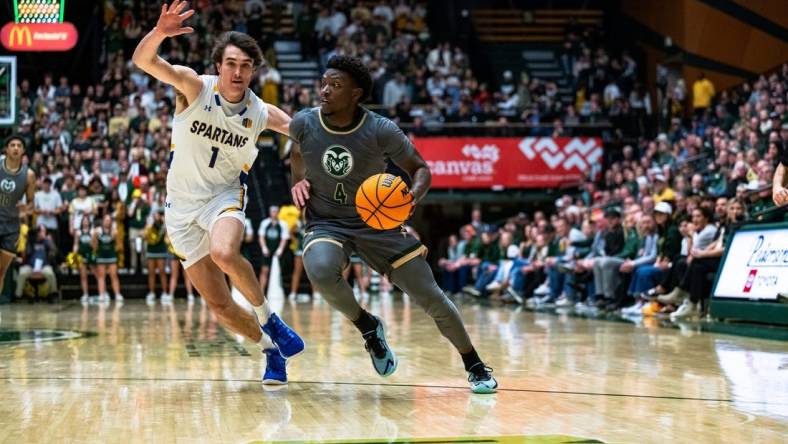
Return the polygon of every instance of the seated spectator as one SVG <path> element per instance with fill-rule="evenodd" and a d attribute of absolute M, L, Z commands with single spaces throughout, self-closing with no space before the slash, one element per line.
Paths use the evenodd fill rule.
<path fill-rule="evenodd" d="M 461 288 L 458 283 L 458 271 L 460 260 L 462 257 L 466 242 L 466 239 L 458 240 L 457 235 L 453 234 L 448 237 L 448 245 L 446 257 L 439 259 L 438 266 L 440 268 L 442 277 L 442 289 L 450 295 L 459 292 Z"/>
<path fill-rule="evenodd" d="M 544 270 L 545 261 L 548 256 L 549 248 L 549 243 L 553 235 L 552 232 L 537 234 L 534 243 L 527 258 L 523 258 L 523 263 L 517 267 L 513 267 L 510 279 L 510 293 L 517 302 L 521 303 L 525 302 L 530 308 L 536 306 L 535 290 L 545 282 L 547 276 Z"/>
<path fill-rule="evenodd" d="M 595 222 L 590 221 L 594 219 L 593 215 L 591 219 L 583 224 L 583 231 L 590 243 L 586 249 L 584 245 L 578 246 L 578 250 L 574 272 L 567 278 L 570 279 L 569 286 L 572 290 L 574 296 L 572 299 L 577 301 L 574 308 L 579 311 L 592 311 L 596 309 L 594 297 L 595 295 L 595 288 L 593 281 L 593 271 L 595 259 L 605 256 L 604 246 L 607 224 L 607 218 L 597 216 Z"/>
<path fill-rule="evenodd" d="M 656 299 L 662 304 L 676 306 L 689 299 L 690 275 L 689 265 L 691 264 L 696 253 L 704 251 L 715 241 L 717 233 L 717 228 L 712 222 L 712 211 L 707 207 L 700 207 L 692 210 L 692 222 L 689 228 L 691 235 L 691 240 L 688 244 L 688 253 L 686 261 L 687 269 L 681 277 L 678 285 L 669 293 L 660 296 Z"/>
<path fill-rule="evenodd" d="M 512 241 L 512 237 L 510 233 L 505 232 L 506 236 L 501 235 L 498 242 L 495 242 L 495 237 L 498 237 L 497 233 L 491 230 L 481 233 L 481 241 L 482 245 L 480 255 L 481 261 L 477 269 L 476 279 L 473 286 L 466 286 L 463 290 L 471 295 L 475 297 L 488 297 L 486 287 L 494 278 L 500 260 Z"/>
<path fill-rule="evenodd" d="M 510 272 L 516 261 L 521 258 L 519 257 L 520 250 L 519 246 L 513 244 L 514 235 L 512 231 L 505 230 L 500 234 L 499 247 L 503 255 L 499 261 L 495 270 L 495 274 L 491 282 L 486 285 L 485 290 L 497 294 L 508 287 L 509 283 Z"/>
<path fill-rule="evenodd" d="M 625 261 L 619 268 L 620 273 L 624 273 L 632 276 L 628 290 L 623 296 L 628 296 L 633 299 L 635 294 L 646 290 L 649 288 L 641 288 L 644 284 L 637 279 L 637 273 L 642 269 L 653 266 L 658 256 L 658 238 L 659 240 L 658 228 L 652 215 L 642 215 L 638 222 L 638 236 L 640 240 L 639 249 L 634 259 Z M 622 298 L 619 302 L 615 308 L 620 308 Z M 659 203 L 669 205 L 664 202 Z M 669 210 L 668 207 L 663 210 Z"/>
<path fill-rule="evenodd" d="M 646 302 L 645 293 L 656 287 L 670 267 L 672 262 L 680 259 L 681 235 L 676 225 L 672 223 L 672 207 L 666 202 L 661 202 L 655 206 L 654 217 L 658 237 L 657 244 L 657 256 L 654 264 L 645 264 L 635 269 L 633 275 L 628 293 L 635 300 L 635 304 L 622 310 L 622 314 L 637 315 L 642 314 L 642 309 Z"/>
<path fill-rule="evenodd" d="M 636 206 L 628 208 L 623 228 L 624 244 L 620 251 L 611 257 L 600 258 L 595 262 L 594 275 L 595 286 L 598 279 L 602 278 L 597 288 L 597 306 L 608 311 L 619 309 L 622 303 L 622 298 L 627 293 L 622 289 L 627 287 L 624 278 L 628 279 L 632 264 L 644 242 L 638 230 L 638 217 L 636 212 L 640 210 Z M 656 245 L 653 245 L 653 250 L 648 251 L 653 254 L 652 262 L 656 255 Z M 602 294 L 598 293 L 601 288 Z"/>
<path fill-rule="evenodd" d="M 625 253 L 625 232 L 621 223 L 621 215 L 620 211 L 613 209 L 605 210 L 604 216 L 606 220 L 606 228 L 604 236 L 604 256 L 598 257 L 594 259 L 593 268 L 593 277 L 595 288 L 595 292 L 593 302 L 606 304 L 605 299 L 607 295 L 608 302 L 612 300 L 615 289 L 611 284 L 613 284 L 613 275 L 615 275 L 620 264 L 624 262 L 624 258 L 620 256 Z M 607 270 L 608 278 L 603 277 L 603 270 Z"/>
<path fill-rule="evenodd" d="M 40 276 L 46 279 L 49 296 L 57 292 L 57 283 L 55 274 L 52 266 L 55 255 L 56 249 L 55 245 L 51 238 L 48 234 L 45 226 L 39 225 L 36 229 L 31 231 L 25 254 L 23 256 L 23 265 L 20 267 L 16 285 L 15 295 L 18 299 L 22 297 L 25 285 L 30 278 L 34 276 Z"/>
<path fill-rule="evenodd" d="M 567 272 L 575 267 L 575 244 L 580 243 L 586 240 L 585 234 L 576 228 L 572 227 L 565 217 L 558 217 L 555 222 L 556 237 L 553 243 L 558 249 L 550 252 L 545 261 L 545 266 L 548 279 L 549 293 L 536 303 L 541 304 L 555 303 L 556 306 L 562 307 L 574 304 L 574 294 L 567 278 Z"/>

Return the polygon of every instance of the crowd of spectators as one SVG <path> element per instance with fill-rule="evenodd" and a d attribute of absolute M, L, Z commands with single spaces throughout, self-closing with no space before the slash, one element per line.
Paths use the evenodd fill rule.
<path fill-rule="evenodd" d="M 772 220 L 783 217 L 779 211 L 766 211 L 771 205 L 768 186 L 781 149 L 788 137 L 785 108 L 788 65 L 736 90 L 717 92 L 706 78 L 693 85 L 693 102 L 693 113 L 672 120 L 669 128 L 650 139 L 642 129 L 628 135 L 642 136 L 612 157 L 600 182 L 587 181 L 578 195 L 560 198 L 550 216 L 539 212 L 514 219 L 495 231 L 477 220 L 463 229 L 440 268 L 447 274 L 446 289 L 455 292 L 470 284 L 470 294 L 501 293 L 503 300 L 573 303 L 593 301 L 596 306 L 618 305 L 653 288 L 692 291 L 689 281 L 678 287 L 687 272 L 645 271 L 645 266 L 675 267 L 673 251 L 663 252 L 666 229 L 679 226 L 682 256 L 693 257 L 690 239 L 702 223 L 694 221 L 694 210 L 713 209 L 706 225 L 724 226 L 729 217 L 728 206 L 739 206 L 735 218 Z M 134 6 L 107 9 L 106 72 L 94 86 L 71 83 L 67 77 L 47 74 L 38 85 L 24 78 L 19 82 L 18 132 L 26 142 L 28 163 L 40 181 L 35 203 L 35 224 L 46 228 L 52 241 L 47 252 L 59 251 L 53 265 L 61 264 L 75 247 L 74 237 L 85 218 L 95 225 L 109 214 L 117 227 L 118 269 L 131 273 L 140 269 L 147 230 L 164 204 L 174 92 L 133 67 L 129 59 L 138 40 L 156 22 L 159 6 L 134 2 Z M 562 122 L 592 121 L 605 113 L 621 132 L 629 131 L 616 118 L 617 109 L 647 117 L 651 104 L 637 80 L 637 63 L 625 52 L 612 58 L 604 48 L 598 28 L 569 27 L 562 63 L 571 74 L 576 92 L 575 104 L 559 104 L 554 84 L 508 73 L 495 92 L 474 78 L 467 54 L 448 43 L 431 43 L 422 4 L 402 1 L 392 8 L 382 1 L 373 8 L 339 1 L 309 4 L 296 13 L 296 30 L 305 52 L 323 62 L 334 53 L 362 56 L 376 79 L 372 102 L 383 103 L 399 124 L 412 124 L 412 134 L 428 133 L 446 122 L 495 122 L 555 118 Z M 171 62 L 188 65 L 198 72 L 212 72 L 209 54 L 213 38 L 228 28 L 246 32 L 265 42 L 262 30 L 263 2 L 201 2 L 194 5 L 201 11 L 189 21 L 196 31 L 182 38 L 165 40 L 160 53 Z M 272 51 L 266 53 L 269 62 L 252 86 L 257 93 L 291 113 L 317 103 L 317 87 L 281 82 Z M 594 235 L 618 226 L 613 213 L 620 213 L 622 236 L 606 244 L 594 241 Z M 621 291 L 630 276 L 639 276 L 627 291 Z M 665 275 L 671 276 L 670 282 L 651 286 Z M 664 220 L 665 204 L 670 206 L 670 218 Z M 40 231 L 31 228 L 31 245 Z M 674 94 L 687 94 L 678 83 Z"/>
<path fill-rule="evenodd" d="M 497 296 L 504 302 L 572 308 L 578 311 L 621 310 L 624 315 L 663 315 L 678 319 L 705 313 L 713 279 L 730 236 L 741 224 L 787 220 L 785 208 L 774 207 L 771 181 L 777 164 L 788 162 L 788 115 L 785 108 L 788 90 L 788 63 L 775 72 L 714 96 L 692 117 L 690 126 L 677 125 L 654 139 L 623 147 L 620 157 L 609 165 L 601 182 L 587 181 L 577 195 L 565 195 L 556 201 L 554 213 L 521 214 L 495 227 L 481 222 L 481 213 L 474 211 L 471 222 L 449 239 L 448 254 L 439 261 L 445 291 L 481 297 Z M 701 87 L 708 93 L 707 79 L 700 77 Z"/>

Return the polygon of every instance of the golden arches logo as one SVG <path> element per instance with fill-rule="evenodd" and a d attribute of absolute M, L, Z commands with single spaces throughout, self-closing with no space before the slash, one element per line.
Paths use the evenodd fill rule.
<path fill-rule="evenodd" d="M 30 30 L 28 26 L 14 26 L 10 31 L 8 43 L 10 48 L 18 47 L 24 46 L 28 48 L 32 46 L 32 35 Z"/>
<path fill-rule="evenodd" d="M 69 51 L 76 45 L 78 38 L 78 32 L 74 25 L 68 22 L 58 23 L 21 23 L 9 22 L 0 28 L 0 42 L 5 49 L 12 51 Z"/>

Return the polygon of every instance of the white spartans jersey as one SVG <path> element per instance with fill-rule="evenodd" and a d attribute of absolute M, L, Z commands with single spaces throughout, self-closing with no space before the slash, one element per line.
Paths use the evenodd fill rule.
<path fill-rule="evenodd" d="M 218 93 L 218 76 L 202 75 L 203 87 L 198 97 L 184 110 L 174 117 L 170 158 L 170 167 L 167 178 L 167 198 L 205 201 L 229 189 L 241 189 L 242 197 L 245 190 L 247 175 L 257 155 L 256 141 L 258 136 L 267 126 L 268 111 L 263 101 L 247 88 L 244 98 L 245 104 L 237 114 L 228 115 Z"/>

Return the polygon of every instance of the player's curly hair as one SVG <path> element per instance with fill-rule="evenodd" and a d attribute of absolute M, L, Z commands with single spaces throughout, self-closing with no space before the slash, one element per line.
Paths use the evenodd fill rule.
<path fill-rule="evenodd" d="M 345 55 L 338 55 L 332 57 L 327 63 L 326 67 L 330 69 L 335 69 L 346 73 L 351 77 L 358 87 L 362 89 L 362 95 L 358 103 L 363 103 L 368 97 L 372 88 L 372 79 L 368 69 L 359 58 Z"/>

